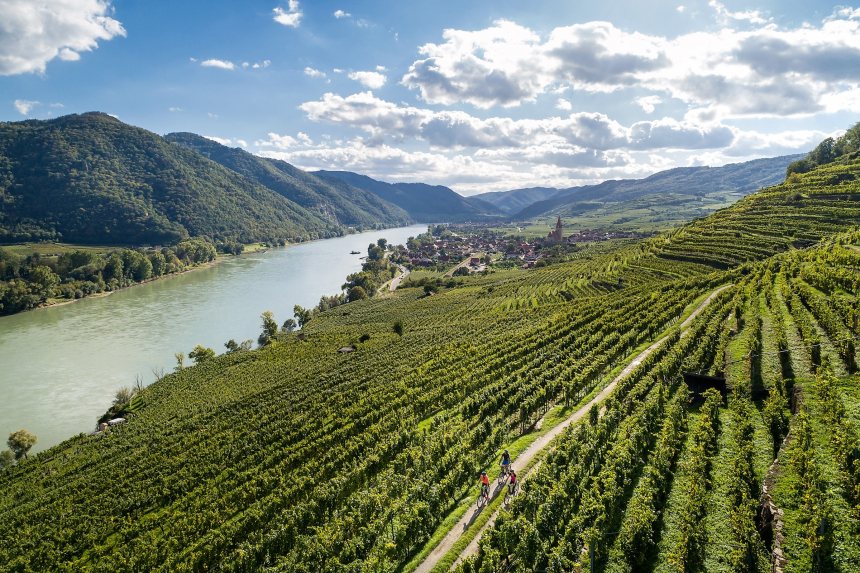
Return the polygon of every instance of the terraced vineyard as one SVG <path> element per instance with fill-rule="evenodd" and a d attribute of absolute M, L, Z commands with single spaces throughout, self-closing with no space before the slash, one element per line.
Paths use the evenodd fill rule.
<path fill-rule="evenodd" d="M 0 474 L 0 571 L 400 571 L 431 546 L 454 516 L 472 503 L 478 471 L 493 466 L 501 449 L 525 444 L 604 384 L 640 349 L 667 333 L 670 338 L 618 385 L 599 414 L 562 435 L 482 542 L 479 554 L 460 565 L 462 571 L 568 571 L 587 564 L 590 549 L 599 569 L 609 571 L 766 571 L 776 546 L 796 571 L 814 563 L 848 572 L 858 568 L 858 423 L 857 338 L 860 333 L 860 232 L 853 227 L 860 219 L 860 161 L 822 167 L 666 236 L 545 269 L 492 273 L 426 298 L 419 289 L 404 289 L 387 298 L 355 302 L 324 312 L 304 327 L 302 338 L 286 333 L 265 350 L 233 353 L 171 375 L 146 390 L 129 424 L 101 435 L 76 437 Z M 725 372 L 731 392 L 726 403 L 712 393 L 691 404 L 679 374 Z M 782 532 L 770 539 L 760 519 L 761 490 L 767 484 Z M 679 337 L 676 325 L 684 313 L 722 285 L 727 285 L 692 323 L 690 336 Z M 336 353 L 345 344 L 356 344 L 353 354 Z M 402 336 L 392 329 L 401 320 Z"/>

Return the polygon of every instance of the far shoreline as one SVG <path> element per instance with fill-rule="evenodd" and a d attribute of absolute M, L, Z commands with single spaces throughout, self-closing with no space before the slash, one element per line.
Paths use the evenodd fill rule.
<path fill-rule="evenodd" d="M 423 222 L 393 227 L 349 232 L 333 237 L 313 239 L 307 241 L 287 243 L 283 245 L 265 246 L 261 243 L 252 243 L 246 246 L 256 246 L 237 255 L 222 253 L 218 254 L 214 260 L 199 264 L 185 269 L 181 271 L 150 278 L 133 284 L 117 288 L 113 290 L 96 293 L 76 299 L 59 299 L 55 302 L 47 302 L 35 307 L 10 314 L 0 315 L 0 321 L 6 318 L 30 312 L 49 309 L 68 305 L 90 299 L 107 297 L 117 292 L 130 289 L 150 283 L 172 278 L 196 271 L 213 267 L 227 260 L 237 257 L 259 254 L 275 249 L 288 248 L 296 246 L 370 232 L 382 232 L 387 230 L 418 225 L 423 225 Z M 133 247 L 113 246 L 108 249 L 135 248 Z M 1 249 L 6 245 L 0 245 Z"/>

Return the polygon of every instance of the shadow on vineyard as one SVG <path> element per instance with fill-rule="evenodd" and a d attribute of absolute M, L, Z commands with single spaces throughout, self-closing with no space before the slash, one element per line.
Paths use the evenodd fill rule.
<path fill-rule="evenodd" d="M 787 557 L 786 571 L 860 570 L 860 441 L 860 381 L 856 376 L 860 330 L 860 160 L 845 157 L 743 199 L 735 205 L 662 236 L 527 272 L 516 269 L 465 278 L 461 285 L 425 298 L 421 288 L 401 289 L 387 298 L 360 300 L 321 313 L 303 327 L 303 338 L 281 333 L 265 349 L 223 355 L 169 375 L 146 390 L 129 423 L 98 436 L 78 436 L 0 473 L 0 571 L 401 571 L 438 538 L 437 528 L 467 500 L 474 505 L 478 472 L 487 468 L 493 478 L 499 454 L 548 414 L 580 401 L 606 383 L 628 358 L 667 332 L 670 338 L 619 382 L 598 415 L 587 417 L 561 434 L 480 542 L 479 552 L 458 565 L 459 572 L 588 570 L 590 559 L 600 571 L 768 571 L 775 549 Z M 711 391 L 691 406 L 683 372 L 726 376 L 728 400 Z M 777 451 L 780 471 L 772 476 L 773 504 L 783 512 L 778 535 L 760 521 L 762 487 Z M 690 324 L 687 337 L 677 329 L 685 311 L 722 285 L 727 285 Z M 360 352 L 343 355 L 332 352 L 364 336 Z"/>

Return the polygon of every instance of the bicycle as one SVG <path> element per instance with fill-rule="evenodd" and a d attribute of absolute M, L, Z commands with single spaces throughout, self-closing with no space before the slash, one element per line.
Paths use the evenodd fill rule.
<path fill-rule="evenodd" d="M 501 467 L 498 479 L 498 483 L 500 484 L 504 483 L 510 474 L 511 468 L 511 464 L 501 464 Z"/>
<path fill-rule="evenodd" d="M 489 503 L 489 485 L 481 485 L 481 491 L 478 497 L 477 502 L 477 507 L 480 508 Z"/>
<path fill-rule="evenodd" d="M 519 482 L 514 483 L 509 483 L 503 504 L 507 506 L 512 498 L 517 494 Z"/>

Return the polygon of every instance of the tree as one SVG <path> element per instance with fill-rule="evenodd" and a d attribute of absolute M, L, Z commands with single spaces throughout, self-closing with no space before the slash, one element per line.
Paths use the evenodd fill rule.
<path fill-rule="evenodd" d="M 28 452 L 37 441 L 37 437 L 25 429 L 21 429 L 10 434 L 7 443 L 16 460 L 27 457 Z"/>
<path fill-rule="evenodd" d="M 377 246 L 384 251 L 387 250 L 388 246 L 387 239 L 383 238 L 381 238 L 377 240 Z"/>
<path fill-rule="evenodd" d="M 152 275 L 158 277 L 164 274 L 166 269 L 167 262 L 165 256 L 161 252 L 155 251 L 151 253 L 150 252 L 149 257 L 150 263 L 152 267 Z"/>
<path fill-rule="evenodd" d="M 286 332 L 292 332 L 296 329 L 297 325 L 296 320 L 292 318 L 288 318 L 282 325 L 282 330 Z"/>
<path fill-rule="evenodd" d="M 50 291 L 59 284 L 60 278 L 51 268 L 44 265 L 39 265 L 32 269 L 29 274 L 29 280 L 46 292 Z"/>
<path fill-rule="evenodd" d="M 196 364 L 200 364 L 215 357 L 215 353 L 213 349 L 198 344 L 194 348 L 188 355 Z"/>
<path fill-rule="evenodd" d="M 112 253 L 107 262 L 104 268 L 103 273 L 104 280 L 107 282 L 114 280 L 121 281 L 124 276 L 124 268 L 122 259 L 118 253 Z"/>
<path fill-rule="evenodd" d="M 368 295 L 364 288 L 360 286 L 353 286 L 348 290 L 347 298 L 349 302 L 353 302 L 359 300 L 367 299 Z"/>
<path fill-rule="evenodd" d="M 184 366 L 184 360 L 185 356 L 184 353 L 180 352 L 175 354 L 177 365 L 175 368 L 176 371 L 180 371 L 183 370 Z"/>
<path fill-rule="evenodd" d="M 401 336 L 403 335 L 403 325 L 402 321 L 397 320 L 393 325 L 393 332 Z"/>
<path fill-rule="evenodd" d="M 258 339 L 258 344 L 261 346 L 265 346 L 271 343 L 278 331 L 278 326 L 271 311 L 266 311 L 261 314 L 262 324 L 262 331 Z"/>
<path fill-rule="evenodd" d="M 234 339 L 229 339 L 224 345 L 227 349 L 227 353 L 232 353 L 236 352 L 240 350 L 240 346 L 239 345 Z"/>
<path fill-rule="evenodd" d="M 7 467 L 11 467 L 15 462 L 15 458 L 13 453 L 9 450 L 5 450 L 0 453 L 0 471 Z"/>
<path fill-rule="evenodd" d="M 384 256 L 384 251 L 379 245 L 371 243 L 368 248 L 368 255 L 367 257 L 368 261 L 377 261 L 381 260 Z"/>
<path fill-rule="evenodd" d="M 312 313 L 310 309 L 306 309 L 299 305 L 294 305 L 294 315 L 297 322 L 299 328 L 303 328 L 311 319 Z"/>

